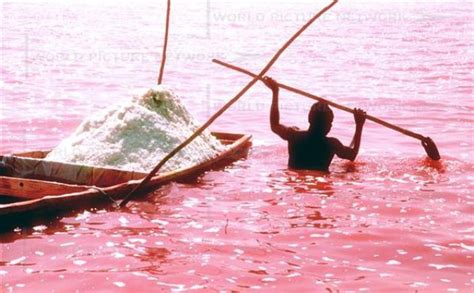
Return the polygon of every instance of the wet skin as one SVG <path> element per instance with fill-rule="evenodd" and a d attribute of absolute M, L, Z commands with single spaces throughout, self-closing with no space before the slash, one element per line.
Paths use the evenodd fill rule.
<path fill-rule="evenodd" d="M 270 116 L 270 123 L 272 131 L 288 142 L 288 166 L 293 169 L 300 169 L 328 171 L 335 154 L 340 158 L 354 161 L 359 151 L 363 126 L 366 119 L 366 113 L 360 109 L 354 109 L 354 117 L 356 128 L 353 140 L 350 146 L 345 146 L 336 138 L 327 136 L 331 129 L 333 120 L 333 116 L 332 112 L 327 104 L 323 102 L 319 102 L 313 105 L 308 116 L 309 128 L 306 130 L 301 130 L 296 127 L 289 127 L 280 123 L 279 104 L 279 87 L 277 82 L 269 77 L 264 77 L 264 84 L 271 89 L 273 94 Z"/>

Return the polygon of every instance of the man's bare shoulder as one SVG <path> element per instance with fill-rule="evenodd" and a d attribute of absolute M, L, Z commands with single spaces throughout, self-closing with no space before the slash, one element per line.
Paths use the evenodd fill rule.
<path fill-rule="evenodd" d="M 301 130 L 296 126 L 291 126 L 287 128 L 290 129 L 288 130 L 296 133 L 299 132 L 304 132 Z"/>
<path fill-rule="evenodd" d="M 343 146 L 343 145 L 337 138 L 331 137 L 327 137 L 327 140 L 331 146 L 335 148 L 339 148 Z"/>
<path fill-rule="evenodd" d="M 289 129 L 288 130 L 289 138 L 292 139 L 296 139 L 300 138 L 304 136 L 306 132 L 295 126 L 291 126 L 287 128 Z"/>

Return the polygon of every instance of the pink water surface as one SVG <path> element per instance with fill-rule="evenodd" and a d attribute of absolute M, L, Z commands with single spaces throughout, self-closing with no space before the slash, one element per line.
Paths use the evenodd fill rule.
<path fill-rule="evenodd" d="M 402 4 L 388 1 L 352 4 L 342 2 L 293 44 L 269 72 L 275 79 L 352 107 L 362 107 L 371 114 L 435 139 L 443 159 L 436 164 L 427 159 L 419 142 L 372 123 L 365 124 L 361 153 L 355 164 L 335 160 L 330 174 L 291 171 L 286 168 L 286 145 L 268 129 L 269 91 L 259 83 L 216 123 L 212 129 L 254 134 L 254 145 L 248 157 L 222 170 L 210 171 L 193 184 L 169 184 L 125 210 L 87 210 L 31 227 L 22 227 L 0 235 L 0 291 L 10 292 L 135 291 L 139 292 L 192 290 L 199 291 L 329 292 L 344 291 L 401 292 L 470 292 L 474 291 L 473 146 L 473 4 L 467 1 Z M 53 148 L 63 138 L 70 134 L 85 116 L 115 102 L 128 99 L 132 90 L 152 85 L 156 79 L 162 43 L 165 1 L 133 4 L 32 4 L 2 3 L 2 42 L 0 120 L 0 152 Z M 214 57 L 258 72 L 288 37 L 325 3 L 295 2 L 228 2 L 212 0 L 174 3 L 165 83 L 182 97 L 192 114 L 203 121 L 240 90 L 250 79 L 209 62 Z M 305 127 L 306 113 L 312 101 L 283 91 L 281 95 L 282 122 Z M 333 134 L 349 144 L 354 129 L 351 115 L 336 111 Z"/>

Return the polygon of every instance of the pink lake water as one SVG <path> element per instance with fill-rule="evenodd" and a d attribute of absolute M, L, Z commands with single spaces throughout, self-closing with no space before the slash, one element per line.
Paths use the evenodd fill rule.
<path fill-rule="evenodd" d="M 473 292 L 474 286 L 473 109 L 473 3 L 466 1 L 401 4 L 386 1 L 366 3 L 339 3 L 286 51 L 269 73 L 275 79 L 351 107 L 361 107 L 373 115 L 433 138 L 444 158 L 438 163 L 428 160 L 419 142 L 367 121 L 364 130 L 360 155 L 354 164 L 335 159 L 329 174 L 287 170 L 286 144 L 271 133 L 268 123 L 270 92 L 258 83 L 212 127 L 217 130 L 252 133 L 254 144 L 248 157 L 221 170 L 207 172 L 194 183 L 167 185 L 122 211 L 89 209 L 32 227 L 22 227 L 0 234 L 0 292 L 174 291 L 351 292 Z M 132 89 L 150 86 L 155 82 L 161 56 L 165 2 L 121 4 L 32 4 L 2 3 L 1 48 L 0 152 L 6 152 L 51 148 L 71 133 L 84 117 L 114 102 L 130 98 Z M 240 90 L 250 78 L 210 63 L 213 57 L 259 72 L 284 41 L 326 3 L 292 2 L 230 2 L 210 0 L 174 3 L 165 83 L 179 94 L 193 115 L 203 121 Z M 281 95 L 282 123 L 304 127 L 311 101 L 282 90 Z M 352 116 L 336 110 L 332 135 L 349 144 L 354 130 Z"/>

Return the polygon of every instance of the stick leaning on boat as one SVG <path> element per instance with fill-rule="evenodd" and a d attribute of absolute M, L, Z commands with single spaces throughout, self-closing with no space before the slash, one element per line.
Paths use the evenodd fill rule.
<path fill-rule="evenodd" d="M 120 204 L 120 207 L 124 207 L 131 199 L 132 201 L 134 195 L 143 188 L 168 160 L 194 140 L 197 137 L 242 96 L 256 83 L 263 77 L 286 49 L 313 23 L 325 13 L 333 7 L 338 1 L 334 0 L 315 15 L 298 30 L 276 53 L 259 74 L 252 79 L 241 91 L 218 111 L 192 135 L 179 145 L 160 161 L 157 165 L 140 183 L 134 190 L 132 190 Z"/>

